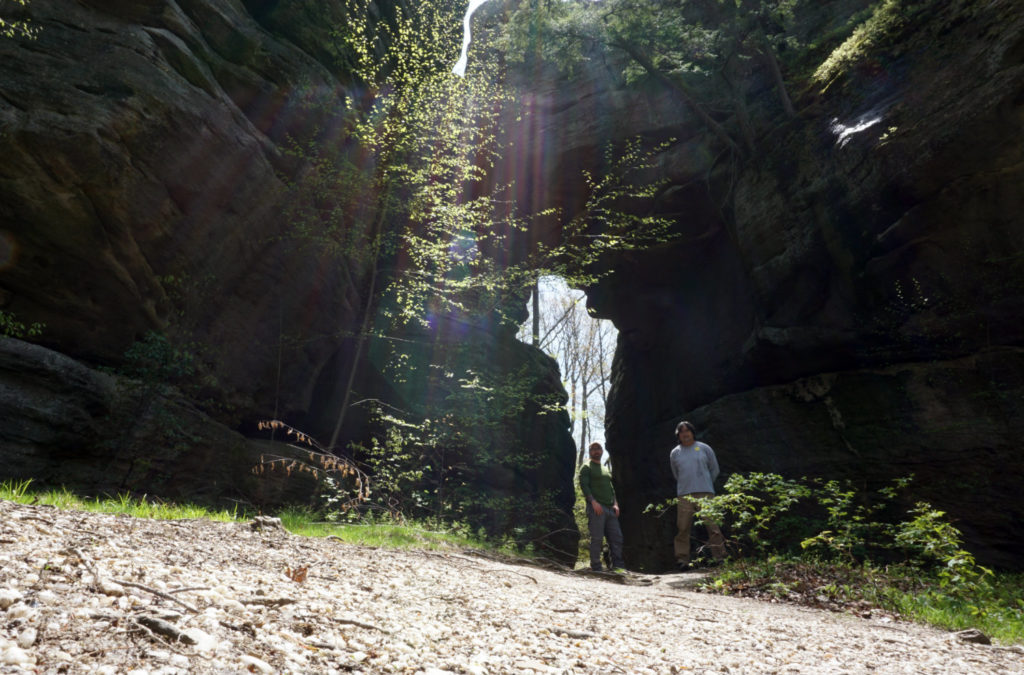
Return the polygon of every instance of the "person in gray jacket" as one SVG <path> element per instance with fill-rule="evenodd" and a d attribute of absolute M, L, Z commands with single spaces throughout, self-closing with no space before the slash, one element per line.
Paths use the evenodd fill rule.
<path fill-rule="evenodd" d="M 714 493 L 714 482 L 719 474 L 719 466 L 713 449 L 706 444 L 695 440 L 695 426 L 687 421 L 681 421 L 676 428 L 676 436 L 679 443 L 670 453 L 670 465 L 677 484 L 677 534 L 674 540 L 674 550 L 677 568 L 682 571 L 690 567 L 690 538 L 694 515 L 699 508 L 695 500 L 704 497 L 711 497 Z M 724 536 L 716 523 L 705 520 L 711 551 L 717 565 L 725 558 Z"/>

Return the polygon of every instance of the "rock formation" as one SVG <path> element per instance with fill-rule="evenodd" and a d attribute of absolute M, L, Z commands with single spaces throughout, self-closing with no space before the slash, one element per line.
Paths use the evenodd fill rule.
<path fill-rule="evenodd" d="M 915 474 L 914 493 L 950 514 L 983 564 L 1020 569 L 1024 503 L 1018 495 L 1024 468 L 1018 440 L 1024 428 L 1024 264 L 1023 190 L 1024 12 L 1013 2 L 995 2 L 982 11 L 969 2 L 921 12 L 893 46 L 879 45 L 826 91 L 803 93 L 796 118 L 765 114 L 752 156 L 731 161 L 714 152 L 702 122 L 661 89 L 624 91 L 585 71 L 574 88 L 544 77 L 524 78 L 535 113 L 537 131 L 550 172 L 536 183 L 549 186 L 546 204 L 573 210 L 586 198 L 575 167 L 598 167 L 603 144 L 636 137 L 677 140 L 662 156 L 658 178 L 667 181 L 656 210 L 676 220 L 676 239 L 650 249 L 606 257 L 602 268 L 613 273 L 588 290 L 589 305 L 621 331 L 605 433 L 621 496 L 628 565 L 663 570 L 672 563 L 673 519 L 642 516 L 643 507 L 674 495 L 667 459 L 677 421 L 690 418 L 729 472 L 776 471 L 789 476 L 844 477 L 871 489 L 896 476 Z M 767 110 L 775 93 L 762 85 L 754 105 Z"/>
<path fill-rule="evenodd" d="M 35 349 L 5 339 L 1 380 L 5 424 L 0 436 L 3 477 L 62 483 L 93 492 L 124 490 L 218 502 L 228 498 L 260 502 L 259 494 L 226 478 L 247 473 L 262 450 L 242 435 L 255 436 L 257 420 L 279 417 L 326 442 L 333 430 L 339 402 L 353 367 L 358 397 L 403 403 L 379 362 L 365 357 L 353 366 L 354 339 L 363 317 L 370 271 L 363 255 L 339 261 L 301 231 L 293 192 L 311 169 L 300 149 L 315 144 L 345 153 L 346 95 L 354 92 L 331 31 L 346 21 L 342 3 L 197 0 L 145 0 L 138 2 L 34 0 L 3 10 L 28 20 L 35 34 L 0 39 L 0 309 L 20 322 L 45 325 Z M 560 548 L 575 552 L 571 481 L 572 453 L 547 452 L 571 444 L 565 419 L 534 425 L 535 411 L 527 411 L 495 445 L 527 446 L 537 459 L 511 476 L 491 477 L 496 495 L 529 497 L 543 490 L 554 494 L 553 520 L 531 526 L 562 532 Z M 522 353 L 510 332 L 478 330 L 472 337 L 484 352 L 508 355 L 510 369 L 535 368 L 540 395 L 566 397 L 550 363 Z M 134 366 L 170 369 L 188 354 L 189 374 L 162 372 L 162 379 L 187 391 L 158 387 Z M 341 430 L 339 447 L 365 433 L 368 417 L 353 411 Z M 140 401 L 123 394 L 140 386 L 148 392 Z M 158 332 L 174 338 L 166 344 L 149 338 Z M 95 371 L 100 366 L 114 368 L 118 377 Z"/>
<path fill-rule="evenodd" d="M 619 488 L 630 566 L 658 571 L 670 563 L 672 523 L 641 515 L 644 506 L 672 495 L 667 460 L 676 421 L 689 417 L 719 454 L 724 470 L 848 477 L 868 488 L 913 471 L 917 494 L 952 514 L 983 565 L 1022 567 L 1021 434 L 1024 428 L 1024 254 L 1021 234 L 1024 13 L 1014 0 L 995 0 L 982 11 L 966 1 L 921 14 L 896 45 L 880 46 L 827 89 L 801 93 L 795 119 L 770 112 L 765 74 L 753 73 L 761 130 L 748 157 L 724 159 L 700 120 L 658 86 L 610 87 L 596 71 L 566 82 L 551 68 L 525 74 L 522 98 L 505 122 L 516 149 L 491 175 L 495 184 L 515 179 L 523 209 L 559 206 L 566 218 L 578 213 L 588 196 L 579 168 L 601 169 L 606 144 L 634 137 L 670 141 L 655 177 L 667 180 L 654 208 L 675 221 L 675 239 L 646 250 L 610 255 L 600 265 L 612 273 L 587 290 L 591 307 L 621 330 L 605 433 Z M 199 376 L 190 380 L 189 402 L 161 389 L 158 400 L 179 408 L 177 429 L 207 428 L 208 438 L 187 441 L 149 477 L 134 453 L 117 458 L 118 482 L 141 489 L 158 480 L 203 492 L 195 477 L 219 446 L 259 453 L 239 432 L 276 413 L 319 435 L 331 432 L 344 377 L 350 372 L 369 271 L 355 257 L 347 272 L 295 233 L 288 188 L 308 169 L 294 145 L 338 141 L 348 80 L 328 32 L 345 17 L 334 3 L 198 0 L 148 0 L 127 5 L 106 0 L 32 0 L 24 11 L 39 33 L 0 41 L 0 308 L 23 321 L 47 325 L 36 349 L 9 340 L 3 351 L 1 449 L 6 475 L 62 478 L 77 465 L 93 487 L 115 436 L 104 423 L 130 415 L 132 402 L 119 394 L 142 380 L 98 374 L 96 365 L 125 366 L 125 354 L 152 330 L 175 330 L 180 343 L 195 342 Z M 538 418 L 532 408 L 507 421 L 484 457 L 532 447 L 541 460 L 518 469 L 496 466 L 483 480 L 503 498 L 535 499 L 552 489 L 563 518 L 571 502 L 572 454 L 563 416 Z M 464 339 L 535 374 L 539 392 L 563 396 L 550 364 L 484 322 L 437 339 L 451 348 Z M 418 393 L 391 380 L 370 355 L 355 365 L 360 393 L 399 404 Z M 512 247 L 517 255 L 539 241 L 558 241 L 560 223 L 550 219 Z M 342 436 L 357 439 L 368 420 L 354 414 Z M 495 0 L 477 13 L 483 25 L 501 15 Z M 866 3 L 831 2 L 825 13 Z"/>

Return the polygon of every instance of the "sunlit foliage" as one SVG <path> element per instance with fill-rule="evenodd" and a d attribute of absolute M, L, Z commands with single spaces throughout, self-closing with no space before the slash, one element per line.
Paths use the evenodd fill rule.
<path fill-rule="evenodd" d="M 600 2 L 570 0 L 553 3 L 522 2 L 512 14 L 505 42 L 510 59 L 525 62 L 540 59 L 557 63 L 568 76 L 590 65 L 599 64 L 628 84 L 651 82 L 670 90 L 727 147 L 735 152 L 752 151 L 758 131 L 752 119 L 749 86 L 752 72 L 760 70 L 771 80 L 777 93 L 778 107 L 786 116 L 795 114 L 777 52 L 795 39 L 786 29 L 800 0 L 604 0 Z M 717 110 L 728 108 L 732 120 L 723 120 Z"/>
<path fill-rule="evenodd" d="M 333 262 L 358 305 L 350 308 L 360 322 L 350 334 L 352 349 L 333 432 L 324 447 L 333 453 L 348 452 L 364 464 L 377 482 L 367 507 L 463 522 L 494 536 L 516 530 L 520 542 L 541 538 L 538 526 L 554 521 L 552 500 L 527 480 L 546 448 L 524 443 L 534 430 L 519 427 L 543 414 L 565 414 L 543 377 L 549 377 L 550 363 L 520 344 L 499 353 L 487 347 L 500 334 L 511 340 L 530 287 L 540 274 L 559 274 L 578 286 L 595 281 L 594 262 L 603 255 L 668 239 L 669 221 L 636 214 L 635 204 L 651 199 L 658 191 L 657 159 L 664 146 L 631 141 L 608 149 L 603 172 L 581 175 L 589 194 L 583 209 L 569 217 L 554 206 L 541 213 L 528 213 L 515 202 L 516 185 L 495 183 L 492 175 L 513 142 L 501 126 L 505 120 L 521 118 L 519 93 L 508 77 L 503 59 L 473 59 L 463 78 L 450 72 L 460 50 L 463 3 L 437 1 L 395 5 L 383 16 L 369 0 L 346 0 L 350 20 L 336 30 L 337 53 L 345 55 L 353 80 L 335 129 L 293 144 L 289 152 L 308 169 L 294 188 L 291 238 Z M 356 374 L 368 362 L 395 395 L 388 402 L 369 400 L 357 390 Z M 558 225 L 561 241 L 544 247 L 526 233 L 540 217 Z M 367 436 L 344 438 L 345 420 L 355 405 L 370 420 Z"/>
<path fill-rule="evenodd" d="M 24 7 L 28 4 L 28 0 L 0 0 L 0 39 L 17 37 L 32 38 L 36 36 L 38 28 L 26 19 L 19 19 L 11 18 L 9 14 L 5 19 L 5 15 L 16 5 Z"/>

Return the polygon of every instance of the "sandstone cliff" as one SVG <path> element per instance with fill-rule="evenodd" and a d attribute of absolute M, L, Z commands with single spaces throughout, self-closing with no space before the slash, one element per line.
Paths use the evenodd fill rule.
<path fill-rule="evenodd" d="M 726 161 L 699 119 L 658 86 L 610 86 L 598 67 L 569 82 L 548 67 L 526 73 L 505 126 L 517 149 L 491 174 L 495 184 L 515 179 L 525 209 L 557 206 L 570 218 L 588 198 L 580 168 L 601 169 L 605 143 L 635 137 L 673 141 L 654 177 L 667 179 L 655 209 L 676 222 L 674 241 L 603 260 L 608 277 L 587 290 L 591 307 L 616 323 L 621 333 L 606 435 L 618 480 L 630 566 L 658 569 L 670 563 L 672 523 L 641 516 L 643 506 L 672 494 L 667 458 L 676 421 L 692 418 L 727 472 L 761 470 L 851 478 L 867 487 L 913 471 L 918 493 L 952 514 L 984 564 L 1019 568 L 1023 562 L 1020 437 L 1024 418 L 1024 277 L 1021 211 L 1024 11 L 1012 0 L 983 4 L 960 0 L 921 14 L 896 42 L 868 53 L 838 83 L 797 92 L 798 116 L 788 120 L 773 110 L 764 73 L 752 73 L 753 114 L 760 125 L 751 154 Z M 197 344 L 198 372 L 184 401 L 168 390 L 158 399 L 182 410 L 171 446 L 185 452 L 146 465 L 135 450 L 116 459 L 117 484 L 143 490 L 157 478 L 176 485 L 205 471 L 217 448 L 239 446 L 243 465 L 252 421 L 275 414 L 329 434 L 351 360 L 369 273 L 356 257 L 341 265 L 296 235 L 288 188 L 307 170 L 292 144 L 335 138 L 344 114 L 344 55 L 331 47 L 329 26 L 345 19 L 333 4 L 193 0 L 141 2 L 33 0 L 26 10 L 39 35 L 0 41 L 0 307 L 23 321 L 47 324 L 40 345 L 78 360 L 72 365 L 12 342 L 3 352 L 4 470 L 13 477 L 42 472 L 59 481 L 77 456 L 95 488 L 107 450 L 165 443 L 166 425 L 125 427 L 122 418 L 142 402 L 119 395 L 137 383 L 94 372 L 94 365 L 124 366 L 125 353 L 156 328 Z M 571 454 L 564 419 L 529 409 L 507 424 L 483 457 L 531 447 L 540 463 L 478 474 L 504 497 L 535 499 L 551 488 L 563 510 L 571 503 Z M 480 354 L 531 368 L 542 391 L 560 393 L 552 367 L 482 322 L 441 341 L 481 345 Z M 360 393 L 400 404 L 424 391 L 389 379 L 371 352 L 356 365 Z M 538 241 L 557 241 L 560 224 L 551 219 L 513 247 L 516 256 Z M 817 29 L 829 14 L 867 3 L 823 2 Z M 216 424 L 208 439 L 190 439 L 176 430 Z M 342 436 L 357 439 L 368 420 L 354 414 Z M 491 0 L 479 21 L 500 18 L 501 2 Z M 136 442 L 111 446 L 129 427 Z"/>
<path fill-rule="evenodd" d="M 1018 440 L 1024 428 L 1024 252 L 1022 124 L 1024 120 L 1024 12 L 1018 2 L 917 4 L 905 12 L 914 17 L 889 44 L 875 44 L 833 84 L 796 87 L 797 116 L 784 117 L 765 73 L 752 72 L 750 108 L 759 132 L 749 157 L 729 158 L 698 117 L 664 87 L 615 85 L 614 52 L 577 69 L 573 87 L 537 67 L 523 76 L 524 100 L 534 112 L 530 125 L 513 132 L 543 152 L 540 205 L 562 207 L 570 217 L 587 199 L 578 167 L 599 169 L 604 145 L 633 137 L 674 140 L 649 178 L 667 182 L 654 210 L 675 220 L 677 238 L 651 249 L 606 257 L 602 269 L 612 273 L 588 291 L 589 305 L 620 330 L 606 434 L 624 510 L 628 564 L 659 570 L 671 564 L 672 519 L 642 516 L 643 507 L 674 494 L 667 459 L 677 421 L 690 418 L 717 452 L 724 471 L 778 471 L 790 476 L 845 477 L 864 487 L 879 487 L 888 477 L 916 474 L 914 493 L 950 513 L 985 564 L 1019 568 L 1024 562 L 1020 489 L 1024 466 Z M 831 2 L 804 29 L 817 40 L 831 17 L 848 18 L 867 4 Z M 499 21 L 502 10 L 493 6 L 489 21 Z"/>
<path fill-rule="evenodd" d="M 22 322 L 45 324 L 38 346 L 54 350 L 49 355 L 4 339 L 0 443 L 4 477 L 29 477 L 99 491 L 130 490 L 168 497 L 260 502 L 259 495 L 228 478 L 247 472 L 262 448 L 252 444 L 256 421 L 277 416 L 326 441 L 331 435 L 351 370 L 357 397 L 407 404 L 379 361 L 366 355 L 353 366 L 354 338 L 362 322 L 370 273 L 365 256 L 341 257 L 322 249 L 296 214 L 295 191 L 311 168 L 299 149 L 314 144 L 336 153 L 355 152 L 345 140 L 346 95 L 356 94 L 331 31 L 346 21 L 342 3 L 203 0 L 146 0 L 139 2 L 32 0 L 24 7 L 3 8 L 28 20 L 36 34 L 0 39 L 0 309 Z M 490 476 L 489 494 L 527 499 L 541 491 L 552 491 L 557 513 L 535 527 L 564 532 L 563 549 L 575 551 L 571 485 L 572 453 L 547 453 L 571 443 L 562 418 L 538 425 L 531 410 L 494 441 L 494 450 L 525 447 L 537 458 L 507 475 Z M 507 355 L 507 368 L 533 370 L 539 394 L 565 397 L 549 360 L 539 359 L 505 331 L 475 330 L 469 339 L 485 353 Z M 188 377 L 164 373 L 165 379 L 185 392 L 153 386 L 126 353 L 166 366 L 176 357 L 159 349 L 176 349 L 190 356 Z M 365 439 L 370 418 L 359 409 L 347 416 L 338 444 Z M 155 332 L 170 335 L 172 348 L 148 338 Z M 144 387 L 143 399 L 123 394 Z M 113 368 L 118 376 L 95 371 L 100 366 Z M 57 361 L 67 364 L 56 369 L 38 365 Z"/>

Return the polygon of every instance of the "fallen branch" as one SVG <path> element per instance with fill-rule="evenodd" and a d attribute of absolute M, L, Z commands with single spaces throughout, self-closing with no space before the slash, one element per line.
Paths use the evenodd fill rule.
<path fill-rule="evenodd" d="M 239 600 L 243 604 L 250 604 L 271 607 L 279 607 L 298 602 L 297 600 L 289 598 L 251 598 Z"/>
<path fill-rule="evenodd" d="M 20 516 L 15 516 L 15 519 L 24 521 L 27 520 L 33 520 L 37 521 L 42 522 L 54 528 L 55 523 L 48 519 L 39 516 L 31 515 L 22 515 Z"/>
<path fill-rule="evenodd" d="M 198 614 L 199 610 L 186 602 L 182 601 L 167 593 L 133 582 L 116 579 L 112 579 L 113 582 L 123 586 L 133 587 L 151 593 L 180 605 L 192 613 Z"/>
<path fill-rule="evenodd" d="M 222 626 L 235 631 L 242 632 L 253 638 L 256 637 L 255 627 L 251 623 L 247 622 L 239 626 L 223 620 L 219 620 L 218 624 Z"/>
<path fill-rule="evenodd" d="M 494 570 L 494 572 L 513 574 L 517 575 L 522 576 L 534 582 L 532 583 L 538 584 L 537 579 L 525 574 L 511 570 Z"/>
<path fill-rule="evenodd" d="M 576 639 L 587 639 L 596 637 L 596 633 L 585 631 L 568 630 L 557 628 L 551 628 L 550 631 L 556 635 L 565 635 L 568 637 Z"/>
<path fill-rule="evenodd" d="M 180 642 L 191 645 L 197 644 L 195 639 L 184 633 L 172 624 L 159 618 L 145 615 L 141 615 L 134 619 L 137 623 L 155 633 L 168 638 L 176 642 Z"/>
<path fill-rule="evenodd" d="M 379 631 L 385 634 L 390 634 L 390 632 L 380 627 L 355 620 L 342 618 L 340 619 L 334 619 L 334 621 L 341 624 L 354 625 L 358 627 Z"/>
<path fill-rule="evenodd" d="M 199 591 L 206 591 L 212 589 L 209 587 L 185 587 L 183 588 L 174 589 L 167 591 L 170 593 L 177 593 Z"/>

